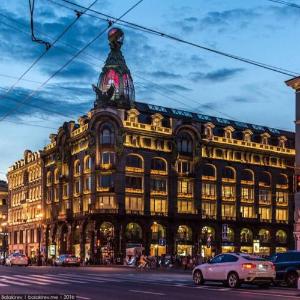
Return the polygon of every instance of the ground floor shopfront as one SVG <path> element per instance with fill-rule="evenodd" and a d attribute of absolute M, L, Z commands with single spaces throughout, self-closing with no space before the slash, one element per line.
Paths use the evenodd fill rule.
<path fill-rule="evenodd" d="M 143 251 L 148 255 L 159 256 L 166 254 L 184 256 L 191 256 L 200 255 L 207 258 L 223 252 L 236 252 L 255 253 L 261 255 L 269 255 L 275 252 L 282 252 L 294 248 L 292 232 L 292 227 L 287 224 L 249 224 L 233 222 L 226 225 L 226 233 L 222 223 L 215 221 L 188 222 L 160 217 L 146 219 L 141 216 L 129 217 L 94 215 L 88 218 L 74 219 L 69 222 L 57 222 L 46 224 L 44 228 L 43 249 L 45 249 L 45 255 L 49 258 L 65 253 L 72 253 L 84 260 L 88 260 L 98 263 L 107 263 L 114 262 L 117 257 L 137 255 Z"/>

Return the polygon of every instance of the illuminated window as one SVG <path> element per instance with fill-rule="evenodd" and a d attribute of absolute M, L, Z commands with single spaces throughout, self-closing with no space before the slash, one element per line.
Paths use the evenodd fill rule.
<path fill-rule="evenodd" d="M 235 201 L 236 199 L 236 194 L 235 189 L 236 191 L 235 185 L 222 184 L 222 200 L 225 201 Z"/>
<path fill-rule="evenodd" d="M 144 208 L 144 202 L 142 197 L 130 196 L 126 196 L 125 199 L 125 208 L 127 212 L 130 211 L 136 211 L 143 212 Z"/>
<path fill-rule="evenodd" d="M 214 183 L 207 182 L 203 182 L 202 185 L 202 199 L 216 199 L 216 184 Z"/>
<path fill-rule="evenodd" d="M 51 171 L 48 171 L 47 174 L 47 184 L 48 186 L 51 185 L 52 181 L 52 176 Z"/>
<path fill-rule="evenodd" d="M 288 205 L 288 192 L 286 191 L 282 191 L 278 190 L 280 191 L 276 191 L 276 203 L 277 205 L 281 205 L 285 206 Z"/>
<path fill-rule="evenodd" d="M 73 213 L 80 213 L 81 209 L 80 208 L 80 199 L 78 198 L 74 198 L 73 201 Z"/>
<path fill-rule="evenodd" d="M 267 207 L 259 207 L 259 212 L 261 221 L 262 220 L 267 220 L 267 221 L 271 220 L 272 217 L 271 212 L 271 208 Z"/>
<path fill-rule="evenodd" d="M 168 204 L 167 199 L 163 198 L 151 198 L 150 201 L 150 207 L 151 213 L 167 213 L 168 211 Z"/>
<path fill-rule="evenodd" d="M 74 181 L 74 194 L 79 194 L 81 191 L 81 184 L 80 179 L 78 179 Z"/>
<path fill-rule="evenodd" d="M 57 202 L 59 201 L 59 187 L 55 187 L 54 190 L 54 201 Z"/>
<path fill-rule="evenodd" d="M 278 146 L 282 148 L 285 148 L 286 147 L 286 143 L 287 139 L 285 136 L 280 136 L 278 139 Z"/>
<path fill-rule="evenodd" d="M 79 159 L 78 161 L 77 159 L 74 163 L 74 175 L 80 175 L 81 171 L 81 167 Z"/>
<path fill-rule="evenodd" d="M 59 170 L 56 168 L 54 172 L 54 183 L 58 183 L 59 181 Z"/>
<path fill-rule="evenodd" d="M 137 168 L 138 168 L 142 169 L 143 167 L 143 160 L 137 155 L 128 155 L 126 158 L 126 167 Z"/>
<path fill-rule="evenodd" d="M 234 130 L 234 128 L 230 126 L 228 126 L 224 128 L 224 137 L 227 139 L 232 139 L 232 134 Z"/>
<path fill-rule="evenodd" d="M 236 206 L 234 205 L 226 204 L 222 204 L 222 218 L 227 218 L 234 219 L 236 216 Z"/>
<path fill-rule="evenodd" d="M 250 206 L 241 206 L 241 213 L 243 218 L 256 218 L 256 216 L 255 212 L 254 207 Z"/>
<path fill-rule="evenodd" d="M 247 228 L 243 228 L 241 231 L 240 235 L 240 239 L 242 243 L 252 243 L 253 239 L 253 234 L 251 230 Z"/>
<path fill-rule="evenodd" d="M 288 221 L 288 210 L 286 209 L 276 209 L 276 221 Z"/>
<path fill-rule="evenodd" d="M 210 217 L 215 218 L 217 213 L 216 211 L 217 205 L 216 207 L 216 203 L 208 202 L 202 202 L 202 217 Z"/>
<path fill-rule="evenodd" d="M 270 242 L 271 238 L 271 236 L 269 230 L 263 229 L 260 230 L 258 235 L 259 235 L 260 242 L 265 243 L 266 243 Z"/>
<path fill-rule="evenodd" d="M 69 196 L 69 187 L 68 183 L 64 183 L 66 184 L 63 184 L 63 196 L 64 198 Z"/>
<path fill-rule="evenodd" d="M 254 188 L 251 186 L 242 186 L 241 189 L 241 202 L 249 202 L 253 203 L 254 201 Z"/>
<path fill-rule="evenodd" d="M 97 197 L 97 200 L 95 204 L 95 208 L 98 209 L 117 209 L 117 205 L 116 201 L 115 196 L 99 196 L 101 197 Z"/>
<path fill-rule="evenodd" d="M 269 144 L 269 140 L 270 136 L 268 133 L 264 133 L 262 134 L 261 135 L 261 143 L 265 145 L 268 145 Z"/>
<path fill-rule="evenodd" d="M 84 159 L 84 170 L 86 171 L 91 170 L 92 164 L 92 160 L 90 156 L 86 156 Z"/>
<path fill-rule="evenodd" d="M 190 180 L 180 179 L 178 181 L 178 194 L 191 194 L 192 196 L 193 192 L 193 181 Z"/>
<path fill-rule="evenodd" d="M 276 233 L 276 242 L 281 243 L 286 243 L 287 241 L 287 235 L 285 231 L 283 230 L 278 230 Z"/>
<path fill-rule="evenodd" d="M 191 213 L 191 214 L 195 213 L 194 204 L 194 203 L 193 199 L 178 199 L 177 203 L 178 213 Z"/>

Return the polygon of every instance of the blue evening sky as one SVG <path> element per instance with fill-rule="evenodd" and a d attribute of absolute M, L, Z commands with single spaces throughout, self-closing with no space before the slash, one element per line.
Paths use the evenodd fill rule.
<path fill-rule="evenodd" d="M 137 100 L 145 102 L 184 109 L 246 122 L 256 123 L 282 129 L 294 130 L 294 92 L 283 84 L 290 77 L 268 71 L 186 45 L 121 26 L 125 33 L 123 52 L 135 84 Z M 174 35 L 205 46 L 300 73 L 300 46 L 298 39 L 300 32 L 300 9 L 279 5 L 266 0 L 187 0 L 183 1 L 165 0 L 145 0 L 123 19 Z M 25 149 L 37 150 L 43 148 L 49 141 L 48 136 L 58 128 L 65 121 L 78 118 L 91 108 L 95 97 L 90 85 L 96 83 L 104 61 L 109 51 L 105 33 L 97 41 L 23 105 L 11 112 L 6 119 L 0 122 L 0 179 L 4 179 L 8 167 L 16 160 L 22 158 Z M 30 34 L 28 1 L 12 0 L 1 0 L 0 15 L 0 119 L 35 89 L 106 26 L 105 22 L 89 16 L 82 16 L 79 20 L 57 45 L 50 49 L 44 57 L 9 94 L 4 93 L 44 50 L 43 46 L 32 42 Z M 52 42 L 76 16 L 73 11 L 59 6 L 55 2 L 71 7 L 60 0 L 36 0 L 35 15 L 36 36 Z M 92 7 L 96 10 L 118 17 L 137 1 L 130 0 L 100 0 Z M 77 0 L 77 3 L 88 6 L 93 0 Z M 292 0 L 299 5 L 300 1 Z"/>

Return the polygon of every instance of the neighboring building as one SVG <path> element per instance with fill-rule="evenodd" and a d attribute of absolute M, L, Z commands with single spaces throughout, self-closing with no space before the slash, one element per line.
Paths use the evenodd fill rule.
<path fill-rule="evenodd" d="M 32 152 L 27 149 L 24 153 L 24 158 L 16 162 L 8 171 L 7 177 L 8 179 L 9 203 L 8 212 L 8 230 L 9 252 L 18 251 L 32 257 L 36 256 L 39 251 L 39 247 L 42 219 L 42 200 L 41 196 L 42 180 L 42 164 L 40 154 L 39 152 Z"/>
<path fill-rule="evenodd" d="M 0 256 L 2 256 L 6 254 L 7 250 L 7 226 L 8 208 L 8 204 L 7 206 L 8 200 L 8 189 L 7 182 L 0 180 Z"/>
<path fill-rule="evenodd" d="M 293 168 L 295 155 L 294 146 L 294 133 L 150 104 L 135 102 L 133 80 L 120 50 L 123 37 L 122 30 L 110 29 L 109 36 L 111 51 L 102 70 L 97 87 L 93 87 L 97 96 L 94 107 L 88 114 L 79 118 L 78 124 L 73 121 L 62 124 L 57 133 L 50 136 L 51 141 L 40 154 L 43 162 L 42 181 L 43 232 L 42 247 L 48 257 L 62 253 L 71 252 L 85 259 L 90 258 L 97 262 L 117 256 L 141 247 L 150 255 L 170 254 L 189 255 L 201 253 L 208 257 L 220 252 L 234 251 L 257 252 L 263 255 L 294 248 L 292 235 L 293 223 Z M 12 229 L 17 242 L 23 225 Z M 12 242 L 11 249 L 16 249 L 18 243 Z M 10 172 L 9 181 L 13 179 Z"/>

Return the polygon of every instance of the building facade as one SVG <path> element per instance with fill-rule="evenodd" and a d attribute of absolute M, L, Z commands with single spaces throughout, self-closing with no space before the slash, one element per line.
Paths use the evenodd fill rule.
<path fill-rule="evenodd" d="M 5 256 L 7 252 L 7 245 L 8 247 L 7 240 L 7 228 L 8 208 L 8 187 L 7 182 L 0 180 L 0 256 Z"/>
<path fill-rule="evenodd" d="M 22 159 L 18 161 L 12 166 L 10 168 L 7 175 L 8 181 L 9 202 L 8 209 L 8 232 L 9 252 L 20 252 L 32 257 L 36 257 L 41 249 L 40 245 L 42 236 L 42 197 L 42 164 L 40 152 L 33 152 L 26 150 Z"/>
<path fill-rule="evenodd" d="M 122 31 L 114 28 L 109 31 L 110 52 L 94 89 L 96 96 L 94 108 L 76 121 L 65 122 L 55 134 L 50 135 L 50 141 L 33 164 L 40 167 L 40 176 L 36 184 L 41 192 L 34 204 L 42 208 L 43 220 L 24 223 L 21 217 L 25 205 L 27 213 L 32 202 L 28 200 L 29 181 L 24 179 L 29 166 L 24 159 L 8 173 L 10 202 L 10 250 L 27 249 L 20 245 L 20 237 L 24 226 L 40 224 L 40 238 L 42 254 L 49 257 L 67 252 L 98 262 L 133 253 L 135 249 L 144 249 L 147 254 L 156 255 L 167 254 L 190 255 L 200 254 L 209 257 L 221 252 L 240 251 L 264 255 L 295 248 L 292 236 L 294 203 L 293 198 L 294 134 L 286 131 L 189 112 L 135 101 L 133 80 L 121 52 L 123 37 Z M 23 178 L 20 185 L 12 187 L 13 174 Z M 13 203 L 13 195 L 24 192 L 26 196 Z"/>

